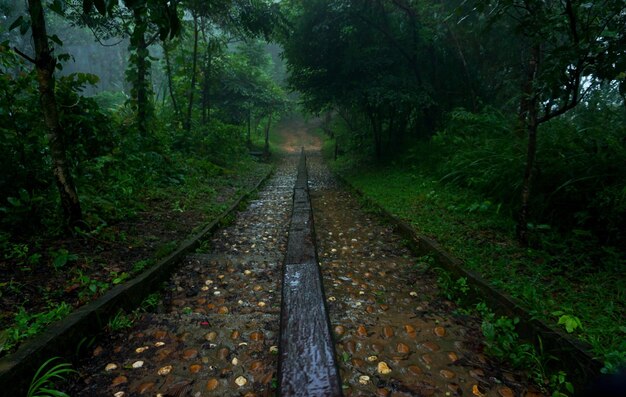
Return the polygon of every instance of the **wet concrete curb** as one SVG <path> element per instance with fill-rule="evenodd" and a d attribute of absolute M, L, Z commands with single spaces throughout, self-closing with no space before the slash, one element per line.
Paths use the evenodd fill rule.
<path fill-rule="evenodd" d="M 417 255 L 431 255 L 435 260 L 437 265 L 450 273 L 457 278 L 462 277 L 466 278 L 474 296 L 485 301 L 491 309 L 498 314 L 507 316 L 511 318 L 517 317 L 521 320 L 516 329 L 522 339 L 533 341 L 537 347 L 542 349 L 544 357 L 550 357 L 554 358 L 547 366 L 566 371 L 568 380 L 572 382 L 577 390 L 581 390 L 592 381 L 600 376 L 600 370 L 603 366 L 590 352 L 592 347 L 570 337 L 541 320 L 535 318 L 515 299 L 490 284 L 479 275 L 464 268 L 464 263 L 447 252 L 434 240 L 420 234 L 411 226 L 388 211 L 362 191 L 354 186 L 340 174 L 333 172 L 337 179 L 351 191 L 364 200 L 407 241 L 409 248 Z"/>
<path fill-rule="evenodd" d="M 298 174 L 294 188 L 292 217 L 289 232 L 288 244 L 283 269 L 280 336 L 279 379 L 280 396 L 341 396 L 342 392 L 327 309 L 325 303 L 322 278 L 317 259 L 312 210 L 308 188 L 308 177 L 305 154 L 303 150 L 298 167 Z"/>
<path fill-rule="evenodd" d="M 273 174 L 273 168 L 261 178 L 250 190 L 238 197 L 234 203 L 215 219 L 208 224 L 198 233 L 183 242 L 176 251 L 128 282 L 115 287 L 96 300 L 77 309 L 64 319 L 52 324 L 44 333 L 25 343 L 14 353 L 0 359 L 0 389 L 3 395 L 24 396 L 34 374 L 43 362 L 52 357 L 61 357 L 68 361 L 79 352 L 80 346 L 101 332 L 108 322 L 108 319 L 122 309 L 130 311 L 138 307 L 149 294 L 159 289 L 162 285 L 177 268 L 181 260 L 192 250 L 198 246 L 199 242 L 221 226 L 225 218 L 237 210 L 238 206 L 259 188 Z"/>

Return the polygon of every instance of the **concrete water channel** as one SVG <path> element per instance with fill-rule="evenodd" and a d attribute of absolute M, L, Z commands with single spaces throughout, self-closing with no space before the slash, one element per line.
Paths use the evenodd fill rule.
<path fill-rule="evenodd" d="M 82 375 L 71 391 L 72 396 L 272 396 L 282 391 L 282 395 L 321 396 L 513 396 L 536 397 L 542 395 L 528 382 L 526 374 L 497 366 L 482 354 L 483 342 L 478 319 L 456 313 L 454 304 L 440 297 L 433 274 L 415 267 L 417 260 L 388 225 L 362 210 L 358 202 L 334 177 L 315 150 L 308 152 L 308 200 L 298 208 L 298 183 L 307 185 L 297 173 L 298 153 L 281 157 L 274 174 L 231 224 L 213 234 L 201 252 L 188 255 L 169 281 L 157 312 L 145 314 L 130 330 L 122 331 L 98 343 L 79 370 Z M 309 228 L 315 238 L 300 246 L 314 251 L 302 255 L 286 254 L 295 234 Z M 299 312 L 288 313 L 289 305 L 281 311 L 281 299 L 294 301 Z M 291 222 L 309 222 L 305 228 Z M 287 282 L 283 291 L 281 284 L 283 274 Z"/>

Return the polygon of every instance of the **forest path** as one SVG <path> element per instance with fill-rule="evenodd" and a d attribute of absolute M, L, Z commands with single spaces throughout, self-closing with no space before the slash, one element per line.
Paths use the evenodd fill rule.
<path fill-rule="evenodd" d="M 155 313 L 144 314 L 130 330 L 119 332 L 96 347 L 79 370 L 82 376 L 69 394 L 75 396 L 266 396 L 275 395 L 278 358 L 281 266 L 284 259 L 298 156 L 285 155 L 281 158 L 275 173 L 245 210 L 237 214 L 233 224 L 217 232 L 208 243 L 206 252 L 189 255 L 170 280 L 165 298 Z M 332 328 L 335 334 L 335 349 L 345 396 L 439 396 L 536 397 L 542 395 L 526 382 L 525 374 L 501 368 L 483 356 L 480 323 L 476 318 L 454 314 L 455 304 L 440 297 L 435 277 L 431 272 L 414 267 L 418 260 L 403 245 L 400 237 L 373 215 L 364 212 L 357 201 L 333 176 L 319 154 L 320 142 L 318 137 L 307 135 L 317 122 L 282 125 L 284 148 L 308 150 L 309 183 L 317 238 L 317 247 Z M 296 131 L 291 138 L 288 134 L 290 127 Z"/>
<path fill-rule="evenodd" d="M 278 354 L 281 267 L 285 252 L 298 156 L 283 156 L 275 172 L 244 211 L 239 212 L 231 225 L 218 231 L 204 244 L 206 252 L 188 255 L 166 286 L 165 298 L 154 313 L 144 314 L 131 329 L 117 332 L 107 340 L 100 342 L 79 370 L 82 376 L 69 393 L 73 396 L 106 396 L 125 397 L 141 395 L 152 396 L 261 396 L 274 394 Z"/>
<path fill-rule="evenodd" d="M 541 395 L 534 387 L 529 385 L 525 374 L 499 367 L 482 354 L 483 340 L 480 321 L 476 318 L 455 313 L 455 304 L 441 297 L 434 273 L 415 266 L 419 261 L 402 243 L 401 237 L 374 215 L 365 212 L 355 197 L 342 186 L 332 174 L 318 152 L 309 152 L 307 159 L 310 191 L 314 217 L 317 247 L 331 324 L 335 335 L 335 349 L 345 396 L 465 396 L 506 397 L 513 396 L 536 397 Z"/>
<path fill-rule="evenodd" d="M 277 128 L 277 133 L 280 137 L 280 149 L 284 152 L 290 154 L 299 153 L 304 146 L 306 152 L 317 152 L 321 150 L 322 144 L 321 138 L 312 132 L 321 125 L 323 119 L 315 118 L 307 121 L 299 117 L 296 117 L 280 123 Z"/>

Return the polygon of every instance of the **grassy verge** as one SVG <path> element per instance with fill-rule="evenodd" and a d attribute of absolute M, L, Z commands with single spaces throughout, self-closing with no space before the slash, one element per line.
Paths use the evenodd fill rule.
<path fill-rule="evenodd" d="M 73 237 L 33 235 L 29 240 L 6 241 L 0 266 L 2 277 L 0 284 L 0 356 L 11 353 L 23 342 L 45 330 L 48 324 L 65 317 L 74 309 L 96 299 L 114 286 L 130 279 L 175 250 L 179 243 L 220 214 L 270 170 L 271 165 L 257 162 L 245 157 L 233 162 L 226 167 L 220 167 L 199 159 L 181 157 L 175 160 L 185 163 L 177 165 L 176 181 L 165 184 L 150 184 L 140 189 L 140 181 L 134 181 L 133 200 L 112 201 L 120 196 L 108 195 L 106 203 L 102 200 L 97 204 L 112 204 L 111 211 L 123 211 L 118 220 L 107 223 L 102 221 L 99 226 L 86 231 L 77 230 Z"/>
<path fill-rule="evenodd" d="M 388 211 L 411 224 L 417 231 L 436 240 L 447 250 L 463 261 L 468 269 L 479 273 L 493 285 L 521 301 L 531 314 L 564 329 L 575 337 L 590 344 L 595 355 L 605 363 L 605 370 L 611 373 L 626 362 L 626 279 L 623 266 L 617 255 L 611 260 L 611 253 L 602 252 L 602 261 L 594 261 L 590 253 L 602 251 L 602 248 L 586 246 L 585 238 L 562 240 L 546 231 L 542 250 L 521 248 L 514 240 L 514 224 L 509 214 L 504 214 L 500 207 L 471 191 L 440 182 L 427 166 L 422 167 L 399 165 L 380 167 L 361 167 L 356 171 L 341 160 L 332 164 L 347 180 Z"/>

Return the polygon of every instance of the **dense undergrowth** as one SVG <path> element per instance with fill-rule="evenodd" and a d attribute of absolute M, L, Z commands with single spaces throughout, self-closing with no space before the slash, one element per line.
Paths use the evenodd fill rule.
<path fill-rule="evenodd" d="M 0 356 L 14 350 L 22 341 L 43 331 L 48 324 L 64 317 L 74 308 L 98 297 L 110 288 L 131 278 L 174 250 L 178 243 L 203 224 L 223 212 L 239 196 L 269 171 L 271 165 L 262 163 L 248 155 L 244 128 L 215 119 L 205 125 L 196 124 L 190 134 L 184 130 L 168 108 L 157 109 L 146 137 L 135 129 L 134 116 L 123 94 L 106 92 L 90 97 L 81 95 L 82 91 L 96 76 L 75 74 L 59 79 L 57 89 L 62 124 L 73 144 L 68 153 L 83 211 L 83 221 L 68 232 L 59 209 L 59 197 L 50 172 L 51 166 L 33 74 L 23 74 L 15 78 L 1 79 L 2 91 L 9 94 L 11 101 L 2 101 L 0 150 L 5 154 L 1 159 L 0 191 L 5 198 L 0 205 L 0 307 Z"/>
<path fill-rule="evenodd" d="M 421 233 L 436 239 L 446 249 L 462 260 L 467 268 L 478 272 L 493 285 L 520 300 L 530 313 L 590 344 L 594 355 L 604 363 L 606 372 L 613 372 L 626 363 L 626 274 L 623 226 L 626 214 L 626 152 L 623 109 L 609 106 L 600 108 L 594 102 L 578 110 L 570 117 L 555 119 L 540 129 L 537 174 L 533 189 L 530 247 L 521 247 L 515 238 L 515 216 L 519 200 L 525 142 L 511 134 L 512 119 L 488 109 L 479 114 L 460 110 L 451 113 L 445 127 L 429 141 L 414 142 L 407 150 L 382 164 L 368 164 L 368 153 L 350 146 L 360 142 L 348 139 L 344 124 L 338 121 L 334 122 L 333 131 L 342 144 L 344 153 L 333 164 L 349 181 L 380 205 L 411 224 Z M 327 157 L 333 156 L 335 140 L 327 140 L 325 148 Z"/>

